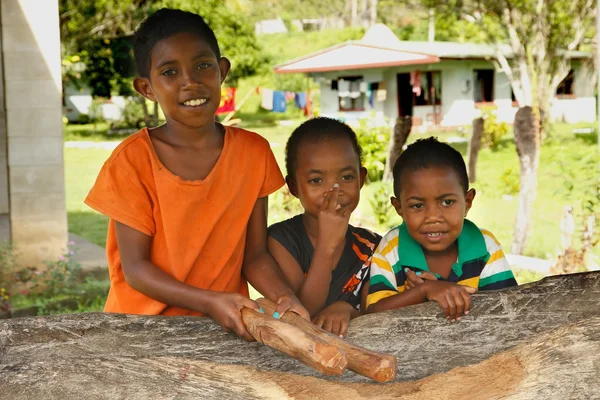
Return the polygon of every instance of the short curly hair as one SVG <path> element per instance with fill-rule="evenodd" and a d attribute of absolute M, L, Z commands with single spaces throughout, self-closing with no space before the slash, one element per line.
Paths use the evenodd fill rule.
<path fill-rule="evenodd" d="M 347 137 L 350 141 L 356 153 L 359 163 L 361 162 L 362 156 L 362 149 L 358 143 L 356 133 L 346 124 L 336 119 L 324 117 L 318 117 L 309 120 L 297 127 L 292 133 L 288 140 L 286 147 L 286 165 L 287 175 L 295 180 L 296 176 L 297 158 L 297 153 L 300 142 L 309 141 L 315 142 L 324 139 Z"/>
<path fill-rule="evenodd" d="M 134 56 L 138 75 L 142 77 L 148 78 L 150 72 L 152 51 L 158 42 L 169 37 L 179 33 L 191 33 L 207 43 L 215 55 L 218 61 L 221 57 L 219 46 L 215 34 L 201 16 L 193 13 L 175 9 L 162 8 L 144 20 L 137 29 L 134 35 Z"/>
<path fill-rule="evenodd" d="M 469 183 L 467 171 L 465 163 L 461 153 L 456 150 L 448 144 L 441 142 L 436 137 L 431 137 L 418 140 L 409 146 L 403 151 L 393 167 L 394 189 L 394 193 L 396 197 L 400 196 L 402 176 L 406 171 L 413 171 L 432 166 L 438 166 L 452 168 L 457 174 L 461 185 L 465 193 L 469 190 Z"/>

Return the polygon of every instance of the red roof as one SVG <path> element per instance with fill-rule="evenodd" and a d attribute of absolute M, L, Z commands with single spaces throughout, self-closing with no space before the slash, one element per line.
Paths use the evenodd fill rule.
<path fill-rule="evenodd" d="M 277 73 L 304 73 L 362 69 L 397 66 L 438 63 L 440 58 L 433 55 L 404 51 L 391 48 L 381 47 L 363 43 L 356 41 L 352 41 L 337 45 L 279 65 L 275 66 L 274 71 Z"/>

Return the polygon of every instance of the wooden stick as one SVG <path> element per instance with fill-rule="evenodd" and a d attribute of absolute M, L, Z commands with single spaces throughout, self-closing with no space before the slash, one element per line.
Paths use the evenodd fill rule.
<path fill-rule="evenodd" d="M 348 369 L 354 372 L 380 382 L 386 382 L 395 378 L 397 373 L 397 361 L 394 355 L 375 352 L 347 342 L 336 336 L 320 328 L 293 312 L 288 311 L 280 318 L 284 321 L 298 328 L 305 333 L 315 336 L 331 344 L 336 346 L 345 353 L 348 361 Z M 265 298 L 261 298 L 256 301 L 266 314 L 272 315 L 276 307 L 274 303 Z"/>
<path fill-rule="evenodd" d="M 244 308 L 241 313 L 244 324 L 251 335 L 258 341 L 293 357 L 305 364 L 327 375 L 342 375 L 348 363 L 344 353 L 336 346 L 305 332 L 294 326 L 274 318 L 269 315 L 260 313 L 252 309 Z"/>

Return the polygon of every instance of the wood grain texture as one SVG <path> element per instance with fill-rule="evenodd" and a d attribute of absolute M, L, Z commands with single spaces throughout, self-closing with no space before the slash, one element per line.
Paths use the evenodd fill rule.
<path fill-rule="evenodd" d="M 0 321 L 0 391 L 2 399 L 149 399 L 312 399 L 319 398 L 366 399 L 487 398 L 520 399 L 597 399 L 600 388 L 600 273 L 584 273 L 548 278 L 538 283 L 501 291 L 473 295 L 473 310 L 459 322 L 449 324 L 436 304 L 428 303 L 403 309 L 359 317 L 351 321 L 346 341 L 377 352 L 389 352 L 398 358 L 398 375 L 393 381 L 381 384 L 349 371 L 338 377 L 326 376 L 273 349 L 258 343 L 247 343 L 222 329 L 207 318 L 185 317 L 155 317 L 96 313 L 19 318 Z"/>

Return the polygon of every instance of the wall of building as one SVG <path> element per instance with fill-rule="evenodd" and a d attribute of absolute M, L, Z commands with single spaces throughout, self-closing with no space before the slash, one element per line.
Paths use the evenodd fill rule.
<path fill-rule="evenodd" d="M 36 264 L 44 260 L 55 260 L 63 253 L 67 242 L 62 123 L 60 38 L 59 29 L 58 0 L 1 0 L 0 20 L 2 35 L 2 57 L 4 69 L 4 86 L 8 150 L 10 219 L 12 243 L 18 250 L 23 263 Z"/>
<path fill-rule="evenodd" d="M 474 82 L 475 70 L 494 69 L 493 63 L 483 60 L 446 60 L 439 63 L 419 66 L 411 66 L 366 70 L 331 72 L 320 75 L 321 87 L 321 111 L 323 115 L 336 117 L 341 115 L 350 120 L 373 116 L 374 112 L 378 117 L 382 115 L 390 121 L 394 121 L 398 115 L 397 74 L 419 70 L 423 73 L 427 71 L 441 71 L 442 87 L 442 104 L 434 110 L 433 106 L 414 106 L 412 115 L 416 117 L 419 124 L 425 127 L 434 125 L 434 113 L 441 113 L 441 125 L 450 127 L 471 124 L 473 119 L 480 116 L 481 112 L 474 100 Z M 571 123 L 580 122 L 593 122 L 596 118 L 596 100 L 594 96 L 594 88 L 587 84 L 590 80 L 590 72 L 575 61 L 575 95 L 567 98 L 556 98 L 552 100 L 551 116 L 553 120 Z M 362 75 L 367 82 L 386 81 L 387 95 L 385 102 L 375 102 L 374 107 L 367 106 L 364 112 L 339 112 L 337 91 L 331 90 L 331 80 L 346 76 L 355 76 Z M 495 111 L 499 121 L 512 123 L 518 109 L 512 100 L 512 88 L 506 75 L 501 70 L 494 73 L 494 98 L 493 105 L 497 107 Z"/>

